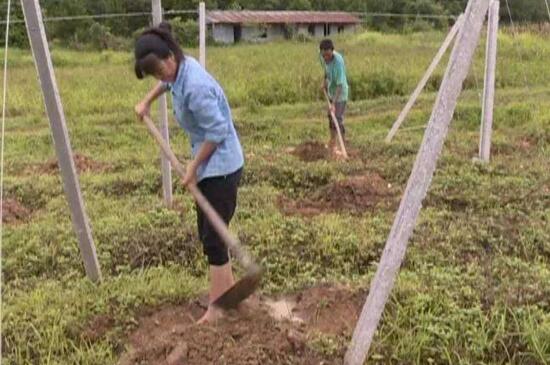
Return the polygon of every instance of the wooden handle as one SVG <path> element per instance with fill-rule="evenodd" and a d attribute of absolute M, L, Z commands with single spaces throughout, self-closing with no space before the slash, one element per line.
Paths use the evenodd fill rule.
<path fill-rule="evenodd" d="M 346 150 L 342 136 L 339 125 L 337 119 L 335 115 L 331 110 L 330 112 L 331 118 L 336 129 L 341 150 L 343 154 L 346 159 L 348 158 L 347 150 Z M 324 87 L 323 90 L 329 109 L 330 111 L 331 105 L 330 100 L 326 89 Z"/>
<path fill-rule="evenodd" d="M 243 267 L 247 268 L 251 267 L 253 263 L 248 253 L 243 248 L 235 237 L 229 232 L 228 227 L 201 192 L 195 184 L 188 184 L 186 187 L 193 197 L 202 211 L 206 216 L 223 241 L 234 253 L 237 259 L 241 263 Z M 186 168 L 180 163 L 168 144 L 163 138 L 150 117 L 144 115 L 143 121 L 151 134 L 178 174 L 183 178 L 186 174 Z"/>

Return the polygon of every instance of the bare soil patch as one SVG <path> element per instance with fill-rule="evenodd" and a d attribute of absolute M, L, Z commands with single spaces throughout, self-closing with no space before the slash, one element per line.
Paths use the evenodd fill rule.
<path fill-rule="evenodd" d="M 26 207 L 21 203 L 15 199 L 7 198 L 3 199 L 2 208 L 2 219 L 3 223 L 11 224 L 16 223 L 22 222 L 28 219 L 32 213 L 31 210 Z"/>
<path fill-rule="evenodd" d="M 181 305 L 168 305 L 145 313 L 139 320 L 138 328 L 129 335 L 127 343 L 129 350 L 120 358 L 119 365 L 140 364 L 191 364 L 195 365 L 218 364 L 296 364 L 300 365 L 341 364 L 344 349 L 333 355 L 323 355 L 309 345 L 309 340 L 320 333 L 330 336 L 350 336 L 357 320 L 365 297 L 365 293 L 353 291 L 347 287 L 327 285 L 305 289 L 301 292 L 276 299 L 261 298 L 239 313 L 231 313 L 213 325 L 198 325 L 194 323 L 205 310 L 198 300 Z M 268 303 L 281 303 L 289 309 L 287 315 L 277 315 Z"/>
<path fill-rule="evenodd" d="M 395 195 L 391 184 L 387 183 L 381 176 L 375 173 L 370 173 L 360 176 L 355 176 L 329 184 L 320 188 L 315 192 L 303 199 L 293 200 L 284 196 L 279 197 L 279 205 L 282 211 L 286 214 L 297 214 L 305 216 L 310 216 L 324 213 L 325 212 L 349 212 L 353 214 L 360 214 L 366 210 L 370 210 L 374 208 L 383 201 L 387 201 L 391 203 Z"/>

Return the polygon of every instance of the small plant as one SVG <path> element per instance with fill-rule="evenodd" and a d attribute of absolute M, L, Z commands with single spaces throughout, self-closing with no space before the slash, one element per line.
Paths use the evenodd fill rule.
<path fill-rule="evenodd" d="M 327 357 L 332 357 L 337 355 L 342 352 L 343 344 L 341 340 L 335 337 L 321 334 L 319 333 L 311 340 L 309 344 L 310 344 L 311 348 Z"/>

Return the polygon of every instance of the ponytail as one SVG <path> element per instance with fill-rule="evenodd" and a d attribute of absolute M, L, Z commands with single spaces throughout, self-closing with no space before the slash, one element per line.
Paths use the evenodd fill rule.
<path fill-rule="evenodd" d="M 146 75 L 154 73 L 158 66 L 158 62 L 166 59 L 172 55 L 175 59 L 178 65 L 184 60 L 184 55 L 182 49 L 176 41 L 172 34 L 172 30 L 171 25 L 167 22 L 161 22 L 158 26 L 146 30 L 140 35 L 135 44 L 134 55 L 135 53 L 135 66 L 134 68 L 137 79 L 142 79 Z"/>

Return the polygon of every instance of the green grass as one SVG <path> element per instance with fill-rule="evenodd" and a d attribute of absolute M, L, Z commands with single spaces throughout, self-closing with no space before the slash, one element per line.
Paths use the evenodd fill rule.
<path fill-rule="evenodd" d="M 30 52 L 12 49 L 9 63 L 8 118 L 6 126 L 5 196 L 17 199 L 33 212 L 28 222 L 4 226 L 2 265 L 3 273 L 3 359 L 6 364 L 114 364 L 123 345 L 124 331 L 133 328 L 141 307 L 184 301 L 206 289 L 206 264 L 197 241 L 192 201 L 174 181 L 178 212 L 162 208 L 158 149 L 132 114 L 133 106 L 153 83 L 134 80 L 130 53 L 85 53 L 53 48 L 52 52 L 73 148 L 77 152 L 109 166 L 106 171 L 81 173 L 80 180 L 104 277 L 102 284 L 94 286 L 86 280 L 59 175 L 37 173 L 31 166 L 52 160 L 55 154 Z M 482 45 L 460 101 L 445 147 L 389 304 L 371 350 L 371 361 L 380 363 L 519 364 L 550 364 L 550 191 L 550 68 L 546 67 L 550 52 L 549 39 L 525 33 L 518 38 L 500 36 L 492 163 L 483 167 L 470 162 L 477 152 L 483 65 Z M 327 133 L 322 99 L 318 92 L 321 72 L 314 43 L 280 43 L 208 48 L 208 67 L 226 89 L 248 159 L 237 214 L 231 227 L 266 268 L 263 293 L 285 292 L 322 282 L 345 282 L 368 288 L 397 209 L 389 204 L 360 215 L 333 213 L 308 219 L 281 214 L 275 202 L 280 194 L 300 198 L 323 185 L 356 174 L 374 170 L 399 190 L 404 188 L 422 137 L 421 129 L 400 132 L 391 145 L 382 140 L 442 41 L 444 34 L 387 35 L 367 33 L 336 41 L 346 58 L 354 95 L 347 112 L 348 138 L 364 159 L 345 163 L 319 161 L 306 164 L 284 151 L 307 140 L 325 140 Z M 428 120 L 444 65 L 407 120 L 403 128 L 423 125 Z M 111 315 L 117 320 L 104 336 L 93 340 L 81 335 L 88 322 L 98 315 Z M 172 124 L 172 143 L 179 157 L 189 157 L 186 137 Z M 348 339 L 319 337 L 312 345 L 329 354 Z"/>

